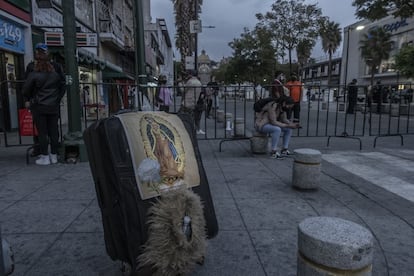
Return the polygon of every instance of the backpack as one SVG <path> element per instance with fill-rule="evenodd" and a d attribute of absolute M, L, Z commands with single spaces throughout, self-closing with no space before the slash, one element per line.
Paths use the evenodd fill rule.
<path fill-rule="evenodd" d="M 272 101 L 276 101 L 272 98 L 271 97 L 267 98 L 264 98 L 259 100 L 254 103 L 253 108 L 255 112 L 261 112 L 264 106 L 268 103 Z"/>

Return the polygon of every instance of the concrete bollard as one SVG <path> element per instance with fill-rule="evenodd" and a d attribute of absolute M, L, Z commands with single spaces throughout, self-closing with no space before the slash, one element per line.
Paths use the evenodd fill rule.
<path fill-rule="evenodd" d="M 216 114 L 216 119 L 218 123 L 220 123 L 224 122 L 224 110 L 217 109 Z"/>
<path fill-rule="evenodd" d="M 298 227 L 298 255 L 297 276 L 316 276 L 337 275 L 360 276 L 368 276 L 372 275 L 373 248 L 373 235 L 369 230 L 356 223 L 339 218 L 329 217 L 313 217 L 303 220 Z"/>
<path fill-rule="evenodd" d="M 252 153 L 261 154 L 267 153 L 268 147 L 268 135 L 264 133 L 257 132 L 252 135 L 254 136 L 250 138 L 250 142 L 251 148 Z"/>
<path fill-rule="evenodd" d="M 224 127 L 229 131 L 233 129 L 233 117 L 232 113 L 225 113 L 224 120 Z"/>
<path fill-rule="evenodd" d="M 294 150 L 294 161 L 292 173 L 292 186 L 301 189 L 314 189 L 318 188 L 320 177 L 322 155 L 320 151 L 312 149 L 303 148 Z"/>
<path fill-rule="evenodd" d="M 398 104 L 391 104 L 390 111 L 390 116 L 392 116 L 396 117 L 400 115 L 399 112 L 400 114 L 400 105 Z"/>
<path fill-rule="evenodd" d="M 235 118 L 234 125 L 234 135 L 240 137 L 246 136 L 245 135 L 245 129 L 244 118 Z"/>

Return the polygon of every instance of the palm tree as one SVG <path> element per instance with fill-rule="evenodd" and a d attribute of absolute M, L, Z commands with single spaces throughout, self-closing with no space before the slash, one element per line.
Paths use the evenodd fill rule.
<path fill-rule="evenodd" d="M 322 47 L 323 51 L 329 55 L 328 70 L 328 86 L 330 85 L 331 77 L 331 70 L 332 56 L 336 51 L 340 45 L 342 39 L 341 32 L 339 25 L 339 23 L 336 23 L 332 21 L 326 20 L 324 20 L 321 25 L 320 32 L 320 36 L 322 40 Z"/>
<path fill-rule="evenodd" d="M 181 58 L 181 64 L 182 68 L 181 72 L 185 72 L 185 56 L 191 56 L 195 51 L 195 34 L 190 34 L 190 21 L 198 19 L 198 16 L 201 12 L 201 8 L 203 0 L 172 0 L 174 6 L 175 20 L 176 31 L 175 42 L 176 47 L 179 51 Z"/>
<path fill-rule="evenodd" d="M 371 75 L 371 86 L 374 82 L 374 77 L 376 70 L 380 65 L 382 60 L 386 60 L 390 57 L 390 53 L 394 42 L 390 40 L 391 34 L 382 28 L 377 28 L 371 30 L 363 35 L 364 39 L 360 41 L 361 47 L 361 55 L 364 60 L 369 67 L 370 65 Z"/>

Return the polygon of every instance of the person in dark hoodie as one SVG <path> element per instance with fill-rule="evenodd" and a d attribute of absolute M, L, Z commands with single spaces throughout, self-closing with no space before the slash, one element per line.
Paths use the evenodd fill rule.
<path fill-rule="evenodd" d="M 38 131 L 38 135 L 40 151 L 39 159 L 34 162 L 38 165 L 48 165 L 57 163 L 57 155 L 59 143 L 58 122 L 60 107 L 60 102 L 65 92 L 65 79 L 60 65 L 53 63 L 49 60 L 48 48 L 46 44 L 38 43 L 35 48 L 35 61 L 32 69 L 28 70 L 27 77 L 22 89 L 23 95 L 27 100 L 26 107 L 30 107 Z M 50 140 L 50 156 L 48 151 L 49 145 Z"/>

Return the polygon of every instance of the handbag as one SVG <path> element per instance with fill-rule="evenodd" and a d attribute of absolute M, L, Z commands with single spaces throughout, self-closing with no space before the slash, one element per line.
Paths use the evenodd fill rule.
<path fill-rule="evenodd" d="M 24 109 L 19 109 L 18 114 L 19 112 L 19 124 L 20 136 L 38 136 L 38 132 L 36 126 L 34 125 L 33 118 L 32 114 L 30 110 L 26 108 L 22 108 Z"/>

